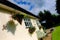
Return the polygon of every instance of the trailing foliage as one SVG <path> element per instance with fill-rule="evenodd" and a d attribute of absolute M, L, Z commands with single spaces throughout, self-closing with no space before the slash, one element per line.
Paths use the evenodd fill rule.
<path fill-rule="evenodd" d="M 22 24 L 22 20 L 24 17 L 24 15 L 19 14 L 16 14 L 12 15 L 12 18 L 16 20 L 21 24 Z"/>
<path fill-rule="evenodd" d="M 29 27 L 29 30 L 28 30 L 30 34 L 33 34 L 36 28 L 34 27 Z"/>

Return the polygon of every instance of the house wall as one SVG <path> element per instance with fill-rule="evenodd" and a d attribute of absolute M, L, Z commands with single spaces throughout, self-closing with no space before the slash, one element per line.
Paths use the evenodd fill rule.
<path fill-rule="evenodd" d="M 36 32 L 38 29 L 36 22 L 36 20 L 35 19 L 31 19 L 32 24 L 36 29 L 36 31 L 31 35 L 29 34 L 28 29 L 29 28 L 26 28 L 24 21 L 23 19 L 22 24 L 21 26 L 16 20 L 14 20 L 15 24 L 16 24 L 18 25 L 14 28 L 10 30 L 9 28 L 4 30 L 1 29 L 3 29 L 3 25 L 4 25 L 12 18 L 10 17 L 11 15 L 7 13 L 11 13 L 10 12 L 6 12 L 0 11 L 0 40 L 37 40 L 37 37 Z"/>

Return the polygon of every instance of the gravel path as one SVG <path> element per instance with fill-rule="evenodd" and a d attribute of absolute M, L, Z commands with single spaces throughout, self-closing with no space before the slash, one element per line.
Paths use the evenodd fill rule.
<path fill-rule="evenodd" d="M 46 37 L 42 39 L 45 40 L 52 40 L 52 31 L 54 30 L 51 31 L 52 28 L 48 29 L 45 31 L 48 33 Z"/>

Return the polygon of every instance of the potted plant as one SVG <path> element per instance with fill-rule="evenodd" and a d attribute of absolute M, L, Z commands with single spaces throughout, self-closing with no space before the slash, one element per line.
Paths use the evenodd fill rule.
<path fill-rule="evenodd" d="M 34 27 L 29 27 L 29 30 L 28 30 L 30 34 L 33 34 L 36 28 Z"/>

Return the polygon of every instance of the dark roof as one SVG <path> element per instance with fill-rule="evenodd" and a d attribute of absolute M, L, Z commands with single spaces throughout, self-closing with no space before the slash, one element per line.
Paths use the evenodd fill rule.
<path fill-rule="evenodd" d="M 26 10 L 10 2 L 6 0 L 0 0 L 0 4 L 1 3 L 10 7 L 23 12 L 27 14 L 31 15 L 37 18 L 39 18 L 39 17 L 35 15 L 30 12 L 29 12 Z"/>

